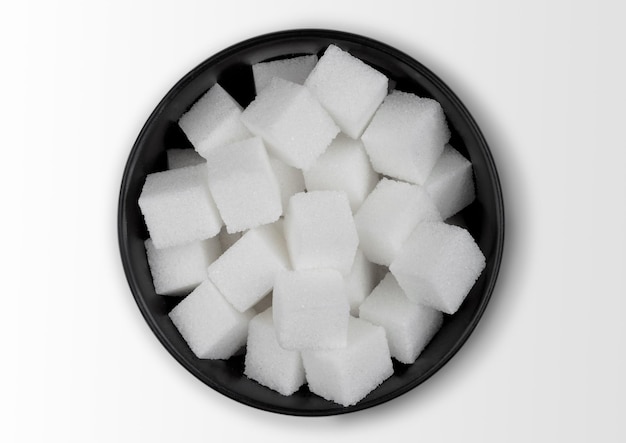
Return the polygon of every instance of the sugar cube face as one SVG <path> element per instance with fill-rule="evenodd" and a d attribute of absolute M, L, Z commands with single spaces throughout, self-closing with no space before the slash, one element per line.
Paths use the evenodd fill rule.
<path fill-rule="evenodd" d="M 393 373 L 391 357 L 384 329 L 361 319 L 350 317 L 349 322 L 347 347 L 341 349 L 327 350 L 309 350 L 301 352 L 309 389 L 314 393 L 328 400 L 347 406 L 356 404 L 377 387 Z"/>
<path fill-rule="evenodd" d="M 228 359 L 246 343 L 248 324 L 254 315 L 254 311 L 239 312 L 230 305 L 210 281 L 205 280 L 190 294 L 179 303 L 168 315 L 192 351 L 198 358 L 207 359 Z"/>
<path fill-rule="evenodd" d="M 343 134 L 339 134 L 324 153 L 320 156 L 312 167 L 303 172 L 307 191 L 324 190 L 331 190 L 344 191 L 348 197 L 352 211 L 356 212 L 366 197 L 376 185 L 379 179 L 378 174 L 373 170 L 368 157 L 360 140 L 354 140 Z"/>
<path fill-rule="evenodd" d="M 223 252 L 224 252 L 228 249 L 240 239 L 243 233 L 242 232 L 228 233 L 226 229 L 227 228 L 223 228 L 217 237 L 218 238 Z"/>
<path fill-rule="evenodd" d="M 298 169 L 288 165 L 282 161 L 274 157 L 270 157 L 270 162 L 278 183 L 280 190 L 283 210 L 286 210 L 290 198 L 295 194 L 305 190 L 305 184 L 302 170 Z"/>
<path fill-rule="evenodd" d="M 240 119 L 242 108 L 217 82 L 179 119 L 179 125 L 195 149 L 201 156 L 205 157 L 215 148 L 236 142 L 252 136 L 242 123 Z"/>
<path fill-rule="evenodd" d="M 334 45 L 330 45 L 325 52 L 305 82 L 305 86 L 310 89 L 313 94 L 330 114 L 344 133 L 355 139 L 359 138 L 378 107 L 387 94 L 388 82 L 387 77 L 365 63 Z"/>
<path fill-rule="evenodd" d="M 360 241 L 360 247 L 369 261 L 379 264 L 389 266 L 402 247 L 405 241 L 418 223 L 425 221 L 441 221 L 441 217 L 433 201 L 424 189 L 420 186 L 383 178 L 369 195 L 361 206 L 354 218 Z"/>
<path fill-rule="evenodd" d="M 375 170 L 388 176 L 418 184 L 423 184 L 437 161 L 450 137 L 450 133 L 441 105 L 433 99 L 421 98 L 413 94 L 399 91 L 395 91 L 387 96 L 361 138 Z"/>
<path fill-rule="evenodd" d="M 359 241 L 353 218 L 346 195 L 342 192 L 332 191 L 313 191 L 313 192 L 295 194 L 290 200 L 285 216 L 285 235 L 293 268 L 300 270 L 306 269 L 329 268 L 338 270 L 343 274 L 348 274 L 352 266 Z"/>
<path fill-rule="evenodd" d="M 300 352 L 293 350 L 284 350 L 277 341 L 271 307 L 252 319 L 249 325 L 244 374 L 259 383 L 286 396 L 293 394 L 305 383 L 305 377 Z"/>
<path fill-rule="evenodd" d="M 205 165 L 199 165 L 150 174 L 146 178 L 138 203 L 145 220 L 149 233 L 155 247 L 159 249 L 188 243 L 213 237 L 218 234 L 223 223 L 208 187 L 206 169 Z"/>
<path fill-rule="evenodd" d="M 409 299 L 449 314 L 455 314 L 481 273 L 485 266 L 485 258 L 472 237 L 465 229 L 440 222 L 420 223 L 410 236 L 396 258 L 390 266 L 390 270 Z"/>
<path fill-rule="evenodd" d="M 252 65 L 255 87 L 257 94 L 271 82 L 272 78 L 276 77 L 298 84 L 302 85 L 314 67 L 318 60 L 317 55 L 308 55 L 278 60 L 267 62 L 263 62 Z"/>
<path fill-rule="evenodd" d="M 252 307 L 271 291 L 277 273 L 289 268 L 289 261 L 282 231 L 282 221 L 249 230 L 240 239 L 209 266 L 208 271 L 209 278 L 232 305 L 238 310 L 243 312 Z"/>
<path fill-rule="evenodd" d="M 391 273 L 388 273 L 385 277 L 361 305 L 359 309 L 359 317 L 372 323 L 381 326 L 385 329 L 391 355 L 399 361 L 406 364 L 413 364 L 417 358 L 442 325 L 444 314 L 432 308 L 412 302 L 406 296 Z"/>
<path fill-rule="evenodd" d="M 378 270 L 376 265 L 368 261 L 359 248 L 356 253 L 353 265 L 349 274 L 345 276 L 346 293 L 350 306 L 351 315 L 357 316 L 359 307 L 361 304 L 374 288 L 379 280 L 378 275 Z"/>
<path fill-rule="evenodd" d="M 424 184 L 426 190 L 432 198 L 444 220 L 454 215 L 473 202 L 475 195 L 472 166 L 470 162 L 457 151 L 449 145 L 446 145 L 442 154 Z"/>
<path fill-rule="evenodd" d="M 321 269 L 302 271 L 287 271 L 279 273 L 274 284 L 273 299 L 273 312 L 278 342 L 285 349 L 295 350 L 310 349 L 327 349 L 338 348 L 346 346 L 349 312 L 349 305 L 344 289 L 344 284 L 342 276 L 339 272 L 331 269 Z"/>
<path fill-rule="evenodd" d="M 168 165 L 168 169 L 175 169 L 189 166 L 193 166 L 205 163 L 206 160 L 198 154 L 195 150 L 191 149 L 167 149 L 166 153 Z"/>
<path fill-rule="evenodd" d="M 258 136 L 242 141 L 216 148 L 207 156 L 208 184 L 218 209 L 229 233 L 238 232 L 275 221 L 281 216 L 282 212 L 280 189 L 262 141 Z"/>
<path fill-rule="evenodd" d="M 279 78 L 273 78 L 269 85 L 260 92 L 255 99 L 243 112 L 241 120 L 252 133 L 263 138 L 269 151 L 275 156 L 289 165 L 301 169 L 307 169 L 323 153 L 340 130 L 328 114 L 305 87 Z"/>
<path fill-rule="evenodd" d="M 156 249 L 151 239 L 145 240 L 145 247 L 148 261 L 156 293 L 162 295 L 186 295 L 208 277 L 207 268 L 222 252 L 219 240 L 215 237 L 210 239 L 162 249 Z"/>

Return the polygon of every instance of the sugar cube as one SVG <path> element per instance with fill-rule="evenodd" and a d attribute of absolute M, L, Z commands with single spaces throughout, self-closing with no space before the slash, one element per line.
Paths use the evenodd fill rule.
<path fill-rule="evenodd" d="M 319 269 L 303 271 L 285 271 L 277 274 L 273 294 L 273 312 L 278 342 L 285 349 L 327 349 L 344 347 L 346 345 L 349 313 L 349 304 L 345 293 L 344 284 L 342 276 L 338 271 L 330 269 Z"/>
<path fill-rule="evenodd" d="M 280 190 L 283 210 L 286 210 L 290 198 L 294 194 L 305 191 L 305 185 L 302 171 L 289 165 L 278 159 L 270 156 L 270 163 L 277 180 Z"/>
<path fill-rule="evenodd" d="M 349 200 L 352 212 L 356 212 L 366 197 L 370 193 L 377 183 L 379 178 L 377 173 L 372 169 L 369 159 L 360 140 L 354 140 L 343 134 L 339 134 L 324 153 L 319 157 L 312 167 L 303 172 L 307 191 L 324 190 L 336 190 L 345 192 Z"/>
<path fill-rule="evenodd" d="M 289 268 L 289 261 L 282 231 L 282 222 L 261 226 L 248 231 L 233 245 L 208 267 L 209 278 L 232 305 L 238 310 L 242 312 L 252 307 L 272 290 L 276 274 L 281 271 Z"/>
<path fill-rule="evenodd" d="M 367 260 L 361 250 L 357 249 L 351 271 L 345 276 L 346 294 L 350 305 L 351 315 L 357 316 L 359 307 L 361 304 L 374 288 L 379 280 L 377 266 Z"/>
<path fill-rule="evenodd" d="M 385 380 L 393 374 L 393 368 L 384 328 L 372 324 L 364 320 L 351 317 L 349 321 L 347 346 L 341 349 L 325 350 L 307 350 L 302 352 L 303 363 L 307 382 L 312 392 L 328 400 L 347 406 L 353 405 L 362 400 Z"/>
<path fill-rule="evenodd" d="M 242 113 L 241 120 L 252 133 L 263 138 L 269 151 L 275 156 L 289 165 L 301 169 L 306 169 L 312 165 L 319 155 L 323 153 L 339 131 L 333 120 L 305 87 L 279 78 L 273 78 L 269 85 L 260 92 L 255 99 Z"/>
<path fill-rule="evenodd" d="M 162 295 L 186 295 L 208 277 L 207 268 L 221 253 L 221 246 L 216 236 L 214 238 L 161 249 L 156 249 L 151 239 L 145 240 L 145 247 L 148 261 L 156 293 Z"/>
<path fill-rule="evenodd" d="M 318 60 L 317 55 L 307 55 L 290 58 L 258 63 L 252 65 L 255 87 L 257 94 L 268 85 L 275 76 L 291 82 L 302 85 L 314 67 Z"/>
<path fill-rule="evenodd" d="M 440 214 L 426 191 L 420 186 L 383 178 L 368 196 L 354 217 L 360 241 L 360 247 L 369 261 L 379 264 L 389 266 L 417 224 L 424 221 L 441 221 Z"/>
<path fill-rule="evenodd" d="M 207 359 L 228 359 L 244 345 L 247 337 L 248 325 L 254 314 L 251 310 L 242 313 L 234 309 L 224 298 L 210 281 L 205 280 L 190 294 L 179 303 L 168 315 L 192 351 L 198 358 Z"/>
<path fill-rule="evenodd" d="M 206 160 L 198 154 L 196 150 L 190 149 L 167 149 L 166 153 L 168 165 L 168 169 L 175 169 L 190 166 L 194 166 L 205 162 Z"/>
<path fill-rule="evenodd" d="M 282 214 L 280 189 L 262 141 L 258 136 L 238 142 L 213 149 L 207 156 L 208 180 L 209 187 L 218 209 L 229 233 L 237 232 L 276 221 Z"/>
<path fill-rule="evenodd" d="M 413 94 L 394 90 L 385 99 L 362 136 L 362 140 L 375 170 L 385 175 L 418 184 L 423 184 L 437 161 L 450 137 L 450 133 L 441 105 L 433 99 L 421 98 Z"/>
<path fill-rule="evenodd" d="M 449 314 L 455 314 L 481 273 L 485 266 L 485 258 L 475 241 L 465 229 L 440 222 L 420 223 L 412 233 L 391 265 L 390 270 L 409 299 Z"/>
<path fill-rule="evenodd" d="M 179 119 L 179 125 L 195 149 L 201 156 L 205 157 L 215 148 L 236 142 L 250 137 L 250 133 L 242 123 L 240 119 L 242 108 L 217 82 Z"/>
<path fill-rule="evenodd" d="M 253 308 L 256 312 L 263 312 L 272 306 L 273 302 L 273 296 L 272 292 L 270 292 L 254 305 Z"/>
<path fill-rule="evenodd" d="M 410 301 L 406 296 L 390 272 L 385 277 L 361 305 L 359 309 L 359 317 L 374 324 L 384 327 L 390 350 L 391 356 L 403 363 L 410 364 L 414 362 L 442 325 L 443 319 L 442 313 L 432 308 Z"/>
<path fill-rule="evenodd" d="M 155 247 L 159 249 L 206 239 L 216 236 L 219 232 L 223 223 L 208 187 L 207 176 L 205 164 L 148 174 L 138 201 L 139 206 L 143 215 L 151 238 Z"/>
<path fill-rule="evenodd" d="M 339 270 L 342 274 L 346 274 L 350 271 L 358 245 L 358 237 L 348 200 L 344 192 L 332 191 L 315 191 L 311 192 L 295 194 L 290 200 L 285 216 L 285 235 L 293 268 L 300 270 L 304 269 L 331 268 Z"/>
<path fill-rule="evenodd" d="M 442 154 L 424 184 L 426 190 L 432 198 L 444 220 L 454 215 L 474 201 L 475 194 L 471 163 L 457 151 L 449 145 L 446 145 Z"/>
<path fill-rule="evenodd" d="M 330 45 L 326 50 L 305 82 L 305 86 L 310 89 L 313 94 L 329 113 L 344 133 L 355 139 L 359 138 L 378 107 L 387 94 L 388 84 L 387 77 L 362 61 L 334 45 Z"/>
<path fill-rule="evenodd" d="M 250 322 L 249 325 L 244 374 L 257 382 L 286 396 L 293 394 L 304 384 L 305 378 L 300 351 L 282 349 L 277 340 L 273 318 L 272 307 L 255 316 Z"/>

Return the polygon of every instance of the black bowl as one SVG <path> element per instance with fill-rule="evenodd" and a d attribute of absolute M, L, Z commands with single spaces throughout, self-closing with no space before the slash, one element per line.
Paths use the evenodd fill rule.
<path fill-rule="evenodd" d="M 504 216 L 501 190 L 495 165 L 486 142 L 472 116 L 453 92 L 432 72 L 409 56 L 387 45 L 362 36 L 329 30 L 294 30 L 263 35 L 235 45 L 209 58 L 182 78 L 165 96 L 147 120 L 132 149 L 123 175 L 119 203 L 118 225 L 121 255 L 128 282 L 141 312 L 156 336 L 170 353 L 189 371 L 208 386 L 239 402 L 268 411 L 296 415 L 330 415 L 356 411 L 386 402 L 412 389 L 427 379 L 447 362 L 467 340 L 483 313 L 494 288 L 502 256 L 504 237 Z M 441 329 L 413 365 L 404 365 L 394 361 L 394 375 L 355 406 L 343 407 L 311 394 L 305 386 L 292 396 L 285 397 L 250 380 L 243 375 L 243 353 L 226 360 L 202 360 L 195 357 L 166 315 L 181 299 L 155 295 L 143 243 L 148 236 L 137 202 L 147 174 L 166 169 L 165 149 L 191 147 L 177 124 L 179 117 L 217 81 L 244 107 L 253 100 L 255 94 L 251 66 L 257 62 L 301 54 L 321 54 L 330 43 L 337 45 L 387 75 L 396 89 L 435 99 L 442 105 L 452 132 L 451 144 L 473 162 L 476 188 L 476 200 L 455 218 L 455 222 L 466 227 L 472 234 L 486 258 L 486 268 L 457 313 L 446 317 Z"/>

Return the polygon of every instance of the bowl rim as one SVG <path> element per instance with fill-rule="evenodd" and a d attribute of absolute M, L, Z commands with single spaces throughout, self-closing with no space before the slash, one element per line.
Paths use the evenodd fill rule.
<path fill-rule="evenodd" d="M 360 411 L 385 403 L 408 392 L 427 380 L 449 362 L 465 343 L 476 327 L 482 317 L 494 291 L 503 257 L 505 234 L 505 220 L 503 196 L 500 182 L 494 159 L 485 138 L 470 112 L 453 91 L 436 75 L 420 62 L 400 50 L 374 39 L 357 34 L 337 30 L 317 28 L 299 28 L 268 33 L 249 38 L 226 48 L 207 58 L 182 77 L 165 95 L 151 113 L 138 135 L 129 154 L 123 173 L 119 194 L 117 218 L 119 250 L 126 278 L 136 303 L 146 322 L 156 337 L 172 356 L 188 371 L 204 384 L 218 392 L 240 403 L 270 412 L 298 416 L 328 416 Z M 140 286 L 135 275 L 130 258 L 130 250 L 128 242 L 127 216 L 125 205 L 130 179 L 130 173 L 136 166 L 141 142 L 149 129 L 165 107 L 169 105 L 178 93 L 210 66 L 247 48 L 272 41 L 303 38 L 301 37 L 345 40 L 369 47 L 401 61 L 426 78 L 450 101 L 469 127 L 471 135 L 475 138 L 486 163 L 489 177 L 494 186 L 495 208 L 495 217 L 497 228 L 493 252 L 494 262 L 490 279 L 486 284 L 478 309 L 459 337 L 441 359 L 419 377 L 384 395 L 369 401 L 362 401 L 353 406 L 345 407 L 338 406 L 327 410 L 303 410 L 281 407 L 244 396 L 208 379 L 201 371 L 189 364 L 177 348 L 158 327 L 154 316 L 141 296 Z"/>

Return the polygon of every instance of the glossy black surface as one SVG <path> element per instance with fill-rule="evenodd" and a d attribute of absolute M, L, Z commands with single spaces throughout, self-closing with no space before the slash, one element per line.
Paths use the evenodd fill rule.
<path fill-rule="evenodd" d="M 144 318 L 166 349 L 188 370 L 207 385 L 227 396 L 251 406 L 275 412 L 298 415 L 331 415 L 364 409 L 392 399 L 419 385 L 445 364 L 464 343 L 478 322 L 492 294 L 501 261 L 504 238 L 504 217 L 502 196 L 496 168 L 486 142 L 470 114 L 453 92 L 429 70 L 412 58 L 384 44 L 361 36 L 328 30 L 294 30 L 265 35 L 242 42 L 211 57 L 185 76 L 170 90 L 150 116 L 134 144 L 124 172 L 119 201 L 118 227 L 121 256 L 129 285 Z M 321 53 L 332 42 L 387 75 L 397 89 L 433 98 L 442 104 L 452 131 L 451 144 L 473 162 L 476 186 L 476 201 L 455 218 L 455 222 L 464 226 L 471 232 L 487 259 L 486 268 L 458 312 L 452 316 L 446 316 L 443 327 L 413 365 L 394 364 L 395 374 L 355 406 L 345 408 L 314 395 L 305 387 L 292 396 L 286 397 L 259 385 L 243 376 L 243 354 L 224 361 L 199 360 L 193 355 L 166 315 L 180 299 L 155 295 L 143 245 L 147 232 L 137 202 L 146 174 L 166 169 L 165 149 L 191 147 L 176 123 L 179 117 L 205 92 L 217 81 L 244 107 L 255 97 L 251 65 L 261 61 L 299 54 Z"/>

